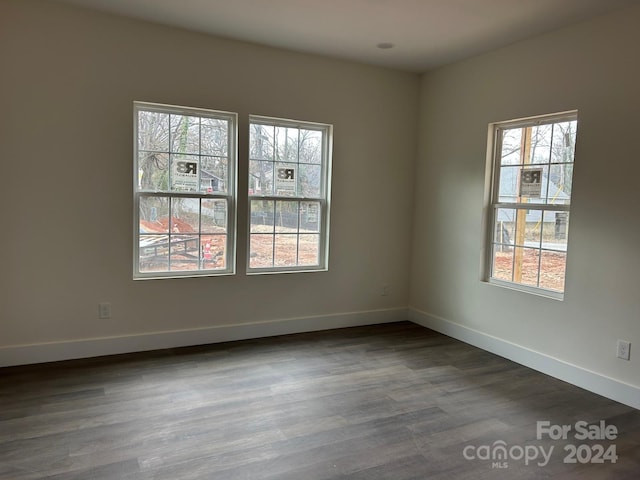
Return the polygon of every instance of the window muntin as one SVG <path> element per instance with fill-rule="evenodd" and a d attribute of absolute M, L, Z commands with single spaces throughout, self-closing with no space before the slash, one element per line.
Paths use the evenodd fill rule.
<path fill-rule="evenodd" d="M 235 227 L 236 115 L 231 113 L 137 102 L 134 106 L 135 143 L 134 156 L 134 279 L 147 278 L 212 275 L 233 273 L 235 266 Z"/>
<path fill-rule="evenodd" d="M 331 155 L 331 125 L 283 120 L 264 117 L 250 116 L 249 192 L 249 242 L 247 272 L 254 273 L 325 270 L 327 266 L 330 161 Z"/>
<path fill-rule="evenodd" d="M 573 170 L 577 129 L 577 111 L 511 122 L 498 123 L 492 126 L 494 135 L 492 171 L 491 222 L 488 267 L 488 278 L 490 282 L 538 293 L 562 299 L 564 290 Z"/>

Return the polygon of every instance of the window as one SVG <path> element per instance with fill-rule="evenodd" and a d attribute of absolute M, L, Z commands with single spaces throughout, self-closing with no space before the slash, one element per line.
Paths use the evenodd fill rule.
<path fill-rule="evenodd" d="M 136 102 L 134 106 L 135 117 L 134 182 L 134 279 L 210 275 L 234 273 L 235 257 L 236 116 L 230 113 Z"/>
<path fill-rule="evenodd" d="M 329 207 L 329 188 L 332 126 L 327 125 L 250 116 L 249 191 L 249 228 L 248 273 L 254 273 L 327 270 L 327 259 Z"/>
<path fill-rule="evenodd" d="M 572 183 L 577 127 L 577 111 L 522 120 L 492 124 L 493 152 L 489 231 L 490 245 L 487 266 L 489 282 L 562 299 L 564 291 Z"/>

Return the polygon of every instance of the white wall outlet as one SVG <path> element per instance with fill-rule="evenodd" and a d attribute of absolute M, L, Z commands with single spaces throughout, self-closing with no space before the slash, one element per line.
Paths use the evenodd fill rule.
<path fill-rule="evenodd" d="M 381 288 L 381 296 L 387 296 L 389 295 L 389 291 L 390 289 L 388 284 L 383 284 Z"/>
<path fill-rule="evenodd" d="M 622 340 L 618 340 L 617 343 L 617 357 L 624 360 L 630 360 L 630 346 L 631 346 L 630 342 Z"/>
<path fill-rule="evenodd" d="M 98 310 L 98 315 L 99 319 L 110 319 L 111 317 L 111 304 L 109 303 L 99 303 Z"/>

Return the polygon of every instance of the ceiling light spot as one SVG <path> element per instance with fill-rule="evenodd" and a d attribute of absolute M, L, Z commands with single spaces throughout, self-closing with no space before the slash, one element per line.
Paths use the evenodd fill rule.
<path fill-rule="evenodd" d="M 395 47 L 395 46 L 393 43 L 389 42 L 382 42 L 377 44 L 377 48 L 382 49 L 391 49 Z"/>

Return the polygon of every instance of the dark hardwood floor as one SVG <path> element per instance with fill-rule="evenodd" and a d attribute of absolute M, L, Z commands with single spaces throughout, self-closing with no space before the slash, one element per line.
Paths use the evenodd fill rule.
<path fill-rule="evenodd" d="M 640 479 L 640 412 L 408 322 L 404 322 L 205 346 L 0 369 L 0 479 L 46 479 L 295 480 L 342 479 L 356 480 L 491 479 Z M 614 425 L 618 432 L 616 440 L 576 440 L 575 423 Z M 537 439 L 537 421 L 573 426 L 567 440 Z M 617 463 L 563 463 L 574 444 L 579 460 L 599 459 L 599 444 L 611 454 L 615 445 Z M 482 460 L 500 445 L 507 449 L 506 460 Z M 553 450 L 545 464 L 540 449 Z M 541 456 L 525 464 L 524 454 Z"/>

